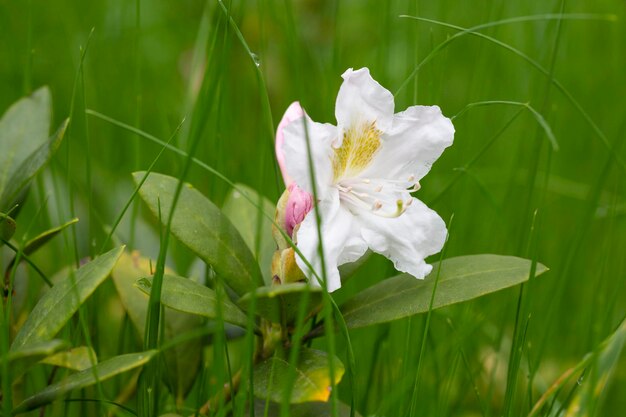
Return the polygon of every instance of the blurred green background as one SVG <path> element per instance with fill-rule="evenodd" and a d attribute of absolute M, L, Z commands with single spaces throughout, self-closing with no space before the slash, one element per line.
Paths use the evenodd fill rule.
<path fill-rule="evenodd" d="M 345 68 L 369 66 L 374 78 L 394 93 L 432 50 L 459 31 L 436 24 L 398 17 L 409 14 L 467 27 L 519 16 L 543 15 L 537 19 L 494 26 L 480 31 L 535 59 L 546 74 L 506 47 L 473 35 L 459 36 L 420 67 L 417 75 L 396 96 L 397 112 L 412 104 L 439 105 L 449 118 L 478 101 L 511 101 L 529 104 L 549 125 L 559 146 L 555 151 L 535 114 L 521 105 L 499 104 L 472 107 L 455 119 L 455 142 L 434 166 L 417 195 L 447 220 L 454 214 L 446 256 L 480 253 L 506 254 L 538 259 L 552 270 L 525 289 L 530 305 L 515 409 L 522 416 L 551 382 L 610 334 L 626 312 L 626 150 L 623 145 L 626 131 L 626 3 L 622 1 L 442 1 L 398 0 L 290 1 L 266 0 L 225 2 L 254 55 L 265 83 L 260 83 L 255 65 L 214 1 L 69 1 L 3 0 L 0 4 L 0 108 L 3 112 L 11 103 L 42 85 L 50 85 L 54 104 L 54 127 L 70 114 L 73 90 L 75 99 L 72 128 L 50 167 L 38 180 L 20 218 L 34 219 L 33 231 L 69 219 L 72 211 L 81 219 L 76 234 L 80 257 L 94 253 L 132 190 L 131 172 L 147 168 L 161 147 L 84 112 L 88 108 L 167 140 L 186 117 L 174 144 L 187 151 L 190 131 L 202 137 L 196 156 L 235 181 L 252 186 L 275 202 L 283 191 L 273 157 L 273 130 L 290 102 L 299 99 L 314 120 L 334 123 L 334 102 Z M 417 415 L 499 415 L 506 385 L 506 369 L 520 289 L 514 289 L 434 313 L 423 362 Z M 425 318 L 421 317 L 353 332 L 359 393 L 356 404 L 362 414 L 400 415 L 410 398 Z M 158 252 L 158 228 L 140 204 L 136 220 L 127 215 L 117 238 L 155 258 Z M 626 408 L 626 360 L 621 357 L 598 415 L 617 415 Z M 374 256 L 338 295 L 339 300 L 393 273 L 391 265 Z M 219 205 L 230 187 L 206 172 L 194 168 L 187 179 Z M 65 241 L 40 252 L 35 258 L 50 274 L 73 261 Z M 169 264 L 181 274 L 188 274 L 193 260 L 181 246 L 173 245 Z M 166 152 L 154 170 L 180 176 L 183 159 Z M 81 53 L 92 31 L 82 73 L 78 75 Z M 568 14 L 593 14 L 558 20 L 552 15 L 561 11 Z M 349 401 L 349 387 L 341 384 L 341 398 Z M 49 199 L 43 216 L 35 215 L 45 199 Z M 265 107 L 266 99 L 271 107 L 272 130 Z M 204 105 L 212 97 L 217 105 Z"/>

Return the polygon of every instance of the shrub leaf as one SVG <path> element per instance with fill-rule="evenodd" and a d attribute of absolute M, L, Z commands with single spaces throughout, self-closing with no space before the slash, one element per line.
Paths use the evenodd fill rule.
<path fill-rule="evenodd" d="M 186 184 L 183 188 L 177 205 L 171 226 L 172 233 L 184 244 L 204 261 L 212 267 L 237 294 L 241 295 L 262 284 L 261 274 L 257 263 L 252 253 L 239 233 L 228 218 L 208 199 L 190 185 Z M 170 212 L 175 191 L 178 183 L 178 179 L 157 173 L 151 173 L 146 180 L 139 192 L 141 196 L 154 214 L 158 217 L 159 209 L 164 216 Z M 146 173 L 138 172 L 133 174 L 134 180 L 138 184 Z"/>
<path fill-rule="evenodd" d="M 13 410 L 13 414 L 23 413 L 37 408 L 62 398 L 68 393 L 74 390 L 85 388 L 93 385 L 100 381 L 104 381 L 124 372 L 134 369 L 143 365 L 150 361 L 157 352 L 156 350 L 143 352 L 126 354 L 114 357 L 82 371 L 71 375 L 56 383 L 48 386 L 38 393 L 28 398 Z"/>
<path fill-rule="evenodd" d="M 166 274 L 163 279 L 163 283 L 161 295 L 161 303 L 166 306 L 178 311 L 210 318 L 214 319 L 218 317 L 218 302 L 221 301 L 221 316 L 223 320 L 229 323 L 245 327 L 248 321 L 246 314 L 237 307 L 225 294 L 221 297 L 218 297 L 217 293 L 211 289 L 186 278 Z M 138 279 L 135 285 L 142 291 L 149 295 L 152 287 L 152 277 Z"/>
<path fill-rule="evenodd" d="M 285 381 L 292 380 L 290 403 L 295 404 L 314 401 L 327 401 L 330 395 L 331 382 L 329 368 L 330 360 L 334 360 L 334 374 L 335 384 L 339 383 L 345 371 L 344 366 L 337 357 L 330 358 L 325 352 L 302 347 L 299 356 L 299 360 L 296 366 L 291 365 L 288 361 L 278 356 L 274 356 L 256 365 L 254 371 L 255 388 L 254 393 L 257 397 L 277 402 L 283 402 L 285 395 Z M 293 372 L 297 376 L 292 379 Z"/>
<path fill-rule="evenodd" d="M 40 342 L 50 340 L 59 331 L 78 309 L 81 304 L 87 299 L 106 278 L 110 273 L 122 252 L 123 246 L 105 253 L 77 270 L 74 277 L 70 277 L 52 287 L 38 302 L 29 315 L 26 321 L 17 334 L 11 347 L 12 351 Z"/>
<path fill-rule="evenodd" d="M 531 261 L 515 257 L 486 254 L 450 258 L 442 261 L 437 290 L 434 300 L 433 309 L 439 308 L 466 301 L 522 283 L 529 278 Z M 358 328 L 388 322 L 428 311 L 434 283 L 438 269 L 438 263 L 434 263 L 432 272 L 423 280 L 419 280 L 407 274 L 403 274 L 383 281 L 363 291 L 346 302 L 341 308 L 342 313 L 349 328 Z M 544 273 L 547 269 L 543 264 L 537 264 L 536 275 Z"/>

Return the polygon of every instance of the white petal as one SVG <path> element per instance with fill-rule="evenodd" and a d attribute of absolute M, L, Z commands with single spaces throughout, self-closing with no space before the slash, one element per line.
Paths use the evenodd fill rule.
<path fill-rule="evenodd" d="M 318 249 L 319 242 L 316 218 L 314 210 L 319 210 L 322 224 L 321 231 L 324 254 L 324 262 L 326 269 L 327 290 L 331 292 L 341 287 L 340 275 L 337 267 L 344 263 L 355 261 L 363 255 L 367 249 L 367 245 L 361 237 L 355 221 L 353 215 L 340 205 L 338 192 L 334 187 L 328 195 L 328 199 L 320 202 L 312 211 L 308 213 L 297 232 L 298 248 L 313 267 L 319 277 L 323 279 L 322 262 Z M 324 286 L 315 277 L 301 257 L 297 255 L 296 260 L 297 264 L 314 285 Z"/>
<path fill-rule="evenodd" d="M 396 179 L 405 179 L 412 175 L 418 181 L 427 174 L 433 164 L 447 147 L 452 144 L 454 135 L 454 127 L 449 119 L 443 116 L 438 106 L 413 106 L 394 116 L 392 128 L 381 136 L 381 147 L 375 156 L 371 164 L 361 173 L 361 177 Z"/>
<path fill-rule="evenodd" d="M 361 234 L 371 249 L 375 252 L 382 254 L 393 262 L 396 269 L 400 271 L 409 273 L 417 278 L 422 278 L 430 272 L 433 267 L 425 263 L 424 258 L 438 252 L 442 249 L 447 233 L 445 223 L 436 212 L 430 209 L 419 200 L 413 199 L 412 203 L 403 214 L 396 218 L 386 218 L 364 211 L 359 214 L 359 219 L 362 226 Z"/>
<path fill-rule="evenodd" d="M 332 143 L 337 134 L 337 130 L 335 126 L 313 122 L 307 115 L 292 121 L 283 129 L 284 139 L 282 146 L 286 169 L 289 177 L 302 189 L 313 195 L 311 175 L 307 145 L 307 135 L 309 141 L 317 194 L 318 199 L 324 199 L 332 180 L 333 174 L 331 157 L 333 152 Z M 307 123 L 307 128 L 305 132 L 304 119 Z"/>
<path fill-rule="evenodd" d="M 394 108 L 394 99 L 392 94 L 372 78 L 367 68 L 362 68 L 356 71 L 349 69 L 341 76 L 344 80 L 341 86 L 337 97 L 335 113 L 339 128 L 343 131 L 359 124 L 376 122 L 376 127 L 383 132 L 392 127 Z M 341 137 L 334 146 L 340 146 Z"/>
<path fill-rule="evenodd" d="M 277 128 L 275 140 L 275 146 L 276 156 L 286 187 L 288 187 L 293 181 L 286 172 L 285 159 L 283 152 L 284 135 L 283 131 L 289 123 L 300 118 L 304 115 L 304 112 L 298 101 L 291 104 L 285 112 Z"/>

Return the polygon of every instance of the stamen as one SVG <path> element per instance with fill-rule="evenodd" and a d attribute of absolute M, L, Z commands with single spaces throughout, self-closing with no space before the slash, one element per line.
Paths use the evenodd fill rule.
<path fill-rule="evenodd" d="M 335 183 L 335 185 L 340 192 L 340 196 L 342 203 L 355 210 L 366 210 L 381 217 L 390 218 L 396 218 L 403 214 L 413 202 L 413 198 L 407 194 L 418 190 L 420 186 L 419 182 L 414 181 L 416 176 L 411 175 L 408 180 L 393 179 L 351 178 L 345 179 L 340 183 Z M 393 196 L 406 196 L 406 199 L 397 199 Z"/>

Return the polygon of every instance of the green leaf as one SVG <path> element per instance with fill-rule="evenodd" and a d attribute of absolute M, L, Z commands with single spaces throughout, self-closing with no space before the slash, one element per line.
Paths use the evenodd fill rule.
<path fill-rule="evenodd" d="M 58 129 L 56 133 L 46 142 L 42 144 L 29 155 L 15 170 L 10 176 L 0 197 L 0 203 L 7 207 L 11 207 L 24 189 L 32 179 L 48 162 L 59 147 L 69 123 L 69 119 L 66 119 Z"/>
<path fill-rule="evenodd" d="M 287 360 L 277 356 L 272 357 L 256 365 L 254 369 L 254 393 L 258 398 L 267 399 L 276 402 L 283 402 L 285 395 L 285 381 L 292 381 L 290 402 L 294 404 L 315 401 L 327 401 L 330 395 L 331 384 L 329 367 L 330 363 L 328 355 L 324 352 L 307 348 L 301 348 L 299 360 L 296 366 L 291 365 Z M 338 358 L 333 357 L 335 384 L 339 383 L 345 371 L 344 366 Z M 295 373 L 295 379 L 292 378 Z"/>
<path fill-rule="evenodd" d="M 15 233 L 16 229 L 16 221 L 6 214 L 0 212 L 0 238 L 5 241 L 9 241 Z M 4 244 L 0 239 L 0 247 Z"/>
<path fill-rule="evenodd" d="M 23 253 L 28 256 L 36 251 L 43 246 L 53 238 L 70 226 L 77 223 L 80 219 L 75 218 L 61 225 L 48 230 L 40 234 L 26 242 L 23 249 Z"/>
<path fill-rule="evenodd" d="M 78 222 L 78 218 L 75 218 L 61 225 L 54 228 L 48 230 L 27 241 L 22 250 L 22 253 L 27 256 L 29 256 L 43 246 L 52 239 L 64 230 L 70 226 Z M 14 257 L 9 263 L 6 269 L 8 272 L 12 267 L 15 262 L 16 257 Z"/>
<path fill-rule="evenodd" d="M 77 270 L 74 277 L 70 277 L 52 287 L 38 302 L 17 334 L 10 350 L 16 350 L 35 343 L 49 340 L 59 331 L 78 309 L 81 304 L 87 299 L 106 278 L 110 273 L 122 252 L 123 246 L 105 253 Z"/>
<path fill-rule="evenodd" d="M 342 283 L 347 282 L 365 263 L 370 257 L 373 252 L 368 249 L 363 256 L 354 262 L 347 263 L 339 266 L 338 268 L 340 275 Z"/>
<path fill-rule="evenodd" d="M 248 320 L 246 314 L 242 311 L 224 295 L 218 300 L 218 296 L 215 291 L 203 285 L 197 283 L 189 279 L 172 275 L 164 275 L 161 296 L 161 303 L 166 306 L 176 310 L 213 319 L 218 318 L 218 302 L 221 301 L 221 316 L 223 320 L 229 323 L 241 326 L 246 327 Z M 149 295 L 152 287 L 152 277 L 139 279 L 135 284 L 140 290 Z"/>
<path fill-rule="evenodd" d="M 322 302 L 322 289 L 305 283 L 288 283 L 280 285 L 261 287 L 250 293 L 246 294 L 239 299 L 237 304 L 247 311 L 251 306 L 252 299 L 256 299 L 255 310 L 256 313 L 266 319 L 276 323 L 282 323 L 283 314 L 287 323 L 293 322 L 297 316 L 300 307 L 304 301 L 305 293 L 308 292 L 308 307 L 305 308 L 307 313 L 315 310 Z"/>
<path fill-rule="evenodd" d="M 28 369 L 32 365 L 41 359 L 51 355 L 67 347 L 68 343 L 66 341 L 57 339 L 37 343 L 9 352 L 7 355 L 8 360 L 11 367 L 11 373 L 13 381 L 17 381 Z"/>
<path fill-rule="evenodd" d="M 131 253 L 124 252 L 112 271 L 111 276 L 122 304 L 139 334 L 141 340 L 143 340 L 147 313 L 147 309 L 148 297 L 142 292 L 137 289 L 134 284 L 140 277 L 148 275 L 154 272 L 149 268 L 157 264 L 149 259 L 140 255 L 136 250 Z"/>
<path fill-rule="evenodd" d="M 76 371 L 81 371 L 86 369 L 92 367 L 94 363 L 97 363 L 97 357 L 95 352 L 90 348 L 86 346 L 81 346 L 65 351 L 59 352 L 53 355 L 47 357 L 41 360 L 40 363 L 50 365 L 61 367 Z M 94 362 L 92 364 L 92 357 Z"/>
<path fill-rule="evenodd" d="M 51 115 L 51 102 L 50 93 L 47 87 L 41 87 L 30 96 L 21 99 L 12 105 L 4 114 L 0 120 L 0 196 L 6 196 L 5 191 L 16 171 L 31 154 L 48 141 Z M 0 203 L 0 209 L 10 204 L 2 197 Z"/>
<path fill-rule="evenodd" d="M 123 306 L 127 312 L 141 340 L 143 340 L 148 306 L 148 296 L 134 285 L 137 280 L 152 273 L 150 266 L 157 264 L 149 259 L 140 255 L 136 250 L 131 253 L 124 252 L 112 272 L 113 281 Z M 201 367 L 202 339 L 195 338 L 177 345 L 173 348 L 166 350 L 164 354 L 166 372 L 163 376 L 165 382 L 177 399 L 183 399 L 191 388 Z M 164 339 L 169 341 L 180 335 L 202 326 L 205 319 L 197 316 L 165 308 L 164 321 Z M 166 267 L 166 273 L 172 272 Z"/>
<path fill-rule="evenodd" d="M 433 305 L 434 309 L 466 301 L 519 284 L 529 279 L 531 261 L 515 257 L 484 254 L 450 258 L 442 262 L 437 290 Z M 349 328 L 358 328 L 388 322 L 428 311 L 434 283 L 438 269 L 438 263 L 434 263 L 432 273 L 423 280 L 418 280 L 406 273 L 383 281 L 363 291 L 346 302 L 340 309 Z M 537 264 L 536 275 L 540 275 L 548 269 L 543 264 Z"/>
<path fill-rule="evenodd" d="M 186 184 L 183 188 L 176 208 L 171 227 L 172 233 L 184 244 L 214 269 L 237 294 L 241 295 L 261 285 L 262 277 L 257 263 L 252 253 L 237 230 L 224 214 L 209 200 L 190 185 Z M 151 173 L 139 191 L 141 196 L 148 205 L 157 218 L 159 214 L 159 204 L 162 215 L 167 216 L 170 211 L 175 191 L 179 180 L 169 176 L 155 173 Z M 134 181 L 138 184 L 144 176 L 144 172 L 133 173 Z"/>
<path fill-rule="evenodd" d="M 276 244 L 272 237 L 272 222 L 259 211 L 261 211 L 273 218 L 274 216 L 275 207 L 269 200 L 258 193 L 250 187 L 242 184 L 236 184 L 237 188 L 230 191 L 225 200 L 222 211 L 229 219 L 241 235 L 251 252 L 256 255 L 264 280 L 267 285 L 271 284 L 272 280 L 271 267 L 273 254 L 276 250 Z M 259 205 L 261 210 L 243 196 L 242 192 Z"/>
<path fill-rule="evenodd" d="M 586 354 L 580 362 L 568 369 L 547 389 L 535 404 L 528 416 L 533 417 L 544 415 L 547 407 L 552 408 L 554 403 L 559 403 L 553 397 L 559 394 L 567 384 L 575 378 L 579 378 L 581 374 L 585 373 L 584 377 L 576 383 L 578 389 L 569 406 L 564 416 L 582 416 L 595 415 L 593 408 L 597 403 L 617 363 L 626 341 L 626 319 L 624 319 L 613 333 L 607 338 L 592 352 Z M 585 371 L 591 367 L 590 373 Z"/>
<path fill-rule="evenodd" d="M 100 381 L 104 381 L 124 372 L 134 369 L 143 365 L 150 361 L 157 352 L 155 349 L 150 351 L 127 354 L 114 357 L 100 363 L 95 366 L 71 375 L 64 379 L 54 384 L 48 386 L 38 393 L 28 398 L 13 410 L 13 414 L 20 414 L 40 407 L 62 398 L 71 391 L 88 387 L 93 385 Z"/>
<path fill-rule="evenodd" d="M 564 417 L 586 416 L 597 415 L 597 409 L 600 398 L 611 376 L 617 365 L 626 340 L 626 318 L 611 336 L 602 343 L 597 351 L 591 355 L 588 361 L 592 365 L 591 370 L 583 379 L 581 383 L 582 387 L 578 390 L 566 412 Z"/>

